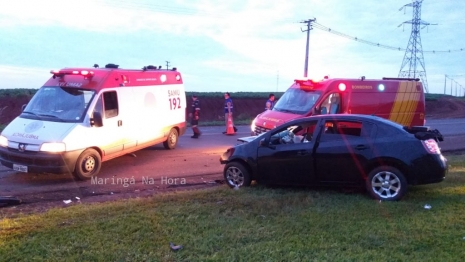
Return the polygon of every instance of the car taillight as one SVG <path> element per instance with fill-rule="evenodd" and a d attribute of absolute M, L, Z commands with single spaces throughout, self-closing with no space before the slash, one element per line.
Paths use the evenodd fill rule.
<path fill-rule="evenodd" d="M 421 141 L 423 145 L 427 151 L 428 153 L 435 154 L 441 154 L 440 149 L 437 143 L 434 139 L 429 139 L 427 140 L 423 140 Z"/>

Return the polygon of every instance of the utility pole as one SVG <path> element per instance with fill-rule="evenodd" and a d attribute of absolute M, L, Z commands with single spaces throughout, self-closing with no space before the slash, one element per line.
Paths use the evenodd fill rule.
<path fill-rule="evenodd" d="M 457 77 L 464 77 L 465 75 L 465 74 L 451 75 L 447 75 L 446 73 L 445 77 L 444 90 L 444 94 L 446 94 L 446 79 L 448 78 L 450 81 L 451 82 L 450 95 L 453 95 L 453 82 L 455 82 L 457 86 L 458 83 L 454 78 Z M 457 87 L 456 88 L 456 97 L 457 95 Z"/>
<path fill-rule="evenodd" d="M 444 87 L 444 94 L 446 94 L 446 84 L 447 74 L 445 74 L 445 78 Z"/>
<path fill-rule="evenodd" d="M 169 66 L 170 62 L 168 61 L 166 61 L 166 69 L 169 70 Z"/>
<path fill-rule="evenodd" d="M 310 30 L 313 30 L 312 25 L 311 23 L 316 21 L 316 18 L 312 19 L 310 19 L 303 21 L 299 22 L 302 23 L 307 24 L 307 28 L 308 29 L 304 30 L 301 29 L 302 32 L 307 32 L 306 50 L 305 64 L 304 69 L 304 77 L 307 77 L 308 73 L 308 64 L 309 42 Z"/>
<path fill-rule="evenodd" d="M 276 88 L 276 92 L 278 92 L 279 78 L 279 69 L 277 72 L 277 79 Z"/>
<path fill-rule="evenodd" d="M 420 30 L 425 27 L 432 24 L 425 22 L 421 20 L 421 5 L 424 0 L 416 0 L 411 3 L 405 5 L 399 9 L 399 11 L 408 7 L 413 7 L 413 16 L 412 20 L 401 23 L 399 27 L 404 24 L 412 24 L 411 34 L 405 53 L 404 57 L 398 77 L 416 78 L 420 78 L 423 83 L 423 86 L 427 94 L 428 92 L 428 86 L 422 47 L 420 35 Z M 421 24 L 424 27 L 420 28 Z M 417 69 L 417 64 L 419 65 Z"/>

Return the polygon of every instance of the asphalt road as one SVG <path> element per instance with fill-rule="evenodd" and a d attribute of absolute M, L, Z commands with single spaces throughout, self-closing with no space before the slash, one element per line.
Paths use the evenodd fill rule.
<path fill-rule="evenodd" d="M 87 181 L 79 181 L 69 174 L 64 175 L 48 174 L 31 174 L 12 171 L 0 165 L 0 196 L 13 196 L 22 198 L 27 202 L 34 202 L 72 199 L 76 201 L 76 197 L 82 198 L 100 195 L 139 194 L 145 193 L 149 195 L 171 189 L 205 187 L 205 185 L 216 185 L 223 179 L 222 174 L 223 165 L 219 164 L 219 156 L 230 146 L 237 144 L 237 138 L 251 135 L 249 126 L 239 126 L 236 134 L 232 136 L 222 135 L 223 127 L 202 127 L 202 136 L 198 139 L 192 139 L 190 130 L 180 138 L 178 146 L 175 150 L 166 150 L 160 145 L 141 150 L 132 155 L 126 155 L 103 163 L 100 173 L 95 179 Z M 446 140 L 440 144 L 442 151 L 465 150 L 465 119 L 447 119 L 445 120 L 427 120 L 427 125 L 433 128 L 438 128 Z"/>

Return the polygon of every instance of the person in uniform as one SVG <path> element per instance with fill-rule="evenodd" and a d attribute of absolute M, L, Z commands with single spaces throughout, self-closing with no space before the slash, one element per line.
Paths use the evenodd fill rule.
<path fill-rule="evenodd" d="M 269 96 L 269 98 L 266 102 L 265 106 L 265 110 L 272 110 L 274 106 L 275 102 L 275 96 L 272 92 Z"/>
<path fill-rule="evenodd" d="M 231 118 L 231 122 L 233 118 L 233 110 L 234 108 L 232 99 L 230 97 L 230 93 L 228 92 L 227 91 L 224 95 L 225 99 L 224 108 L 225 118 L 225 122 L 226 130 L 228 125 L 228 121 L 229 115 Z M 234 132 L 238 131 L 237 130 L 233 123 Z M 226 131 L 222 133 L 225 134 L 227 133 L 227 129 Z"/>
<path fill-rule="evenodd" d="M 193 138 L 199 138 L 201 134 L 200 129 L 199 131 L 198 125 L 200 110 L 200 103 L 198 98 L 196 94 L 192 95 L 192 104 L 191 113 L 189 113 L 189 115 L 191 119 L 191 126 L 193 133 L 194 134 L 190 137 Z"/>

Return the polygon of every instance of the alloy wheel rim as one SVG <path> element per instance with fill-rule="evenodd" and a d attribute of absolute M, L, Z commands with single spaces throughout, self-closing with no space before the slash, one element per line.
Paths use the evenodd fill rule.
<path fill-rule="evenodd" d="M 230 167 L 227 171 L 226 176 L 228 183 L 233 186 L 237 186 L 239 187 L 243 185 L 244 181 L 244 175 L 238 168 L 234 167 Z"/>
<path fill-rule="evenodd" d="M 175 144 L 176 140 L 176 137 L 173 132 L 170 137 L 170 142 L 172 145 Z"/>
<path fill-rule="evenodd" d="M 400 180 L 397 175 L 391 172 L 385 171 L 376 174 L 373 178 L 371 182 L 372 188 L 374 193 L 378 195 L 380 198 L 384 199 L 396 197 L 399 193 L 401 189 L 401 185 Z"/>

